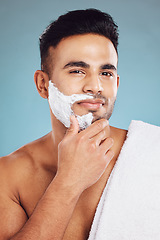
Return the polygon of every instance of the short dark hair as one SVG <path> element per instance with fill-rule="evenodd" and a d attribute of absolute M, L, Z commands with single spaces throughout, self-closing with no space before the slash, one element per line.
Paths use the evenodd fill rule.
<path fill-rule="evenodd" d="M 113 20 L 113 18 L 108 14 L 99 10 L 95 9 L 91 8 L 93 9 L 80 10 L 70 11 L 66 14 L 60 16 L 57 20 L 52 22 L 46 29 L 42 34 L 39 39 L 40 43 L 41 67 L 42 69 L 43 70 L 49 74 L 49 61 L 47 61 L 49 54 L 48 50 L 51 46 L 55 48 L 61 40 L 65 38 L 70 36 L 91 33 L 96 34 L 104 36 L 110 40 L 113 44 L 118 55 L 117 47 L 118 45 L 118 27 Z"/>

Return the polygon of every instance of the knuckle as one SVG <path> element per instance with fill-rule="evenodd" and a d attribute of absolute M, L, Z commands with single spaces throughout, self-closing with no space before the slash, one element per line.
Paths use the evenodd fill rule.
<path fill-rule="evenodd" d="M 98 130 L 101 130 L 103 126 L 103 122 L 101 121 L 97 121 L 97 126 L 96 126 Z"/>
<path fill-rule="evenodd" d="M 82 143 L 85 141 L 85 136 L 83 135 L 79 136 L 77 139 L 77 143 L 81 144 Z"/>
<path fill-rule="evenodd" d="M 101 133 L 102 137 L 107 137 L 107 134 L 105 130 L 101 130 L 103 131 Z"/>
<path fill-rule="evenodd" d="M 103 119 L 100 120 L 96 122 L 97 126 L 97 129 L 102 130 L 102 128 L 104 128 L 108 125 L 108 121 L 107 121 Z"/>
<path fill-rule="evenodd" d="M 68 130 L 67 128 L 67 133 L 72 133 L 73 132 L 73 128 L 69 128 Z"/>
<path fill-rule="evenodd" d="M 90 145 L 90 149 L 91 151 L 95 151 L 97 147 L 96 143 L 92 141 Z"/>
<path fill-rule="evenodd" d="M 112 138 L 108 137 L 110 138 L 106 138 L 105 141 L 105 147 L 109 149 L 110 148 L 112 147 L 114 142 Z"/>
<path fill-rule="evenodd" d="M 113 145 L 114 143 L 114 142 L 113 138 L 109 137 L 108 140 L 109 145 Z"/>

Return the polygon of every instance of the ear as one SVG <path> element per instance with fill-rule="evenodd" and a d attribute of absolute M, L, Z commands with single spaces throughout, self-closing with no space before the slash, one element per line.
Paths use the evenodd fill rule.
<path fill-rule="evenodd" d="M 117 90 L 119 88 L 120 80 L 120 76 L 118 74 L 117 76 Z"/>
<path fill-rule="evenodd" d="M 38 91 L 41 97 L 46 98 L 48 98 L 48 93 L 49 79 L 48 74 L 47 74 L 44 72 L 40 70 L 37 70 L 34 75 L 34 81 Z"/>

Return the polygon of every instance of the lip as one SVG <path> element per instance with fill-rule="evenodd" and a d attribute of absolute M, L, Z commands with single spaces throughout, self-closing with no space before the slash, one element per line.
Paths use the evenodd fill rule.
<path fill-rule="evenodd" d="M 103 106 L 104 105 L 104 101 L 100 99 L 85 99 L 87 100 L 83 100 L 76 103 L 79 104 L 81 106 L 86 108 L 90 110 L 97 110 Z"/>

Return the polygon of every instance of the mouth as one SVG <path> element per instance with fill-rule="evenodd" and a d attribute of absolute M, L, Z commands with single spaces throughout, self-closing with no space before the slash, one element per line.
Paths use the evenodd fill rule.
<path fill-rule="evenodd" d="M 78 105 L 86 109 L 93 111 L 99 110 L 105 103 L 103 100 L 99 99 L 88 99 L 84 100 L 77 102 Z"/>

